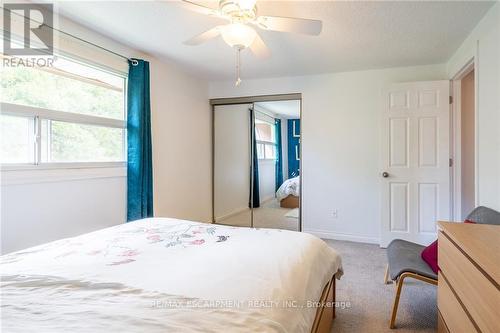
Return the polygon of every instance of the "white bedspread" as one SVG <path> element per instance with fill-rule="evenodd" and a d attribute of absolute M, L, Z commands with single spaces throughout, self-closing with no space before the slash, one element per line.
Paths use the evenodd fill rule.
<path fill-rule="evenodd" d="M 261 332 L 309 332 L 317 309 L 307 301 L 318 301 L 323 288 L 334 273 L 342 274 L 341 258 L 320 239 L 305 233 L 267 229 L 235 228 L 173 219 L 155 218 L 133 222 L 72 238 L 61 240 L 0 257 L 2 300 L 2 332 Z"/>
<path fill-rule="evenodd" d="M 293 178 L 285 180 L 281 186 L 277 189 L 276 196 L 279 201 L 280 201 L 285 198 L 289 195 L 300 196 L 300 176 L 298 176 Z"/>

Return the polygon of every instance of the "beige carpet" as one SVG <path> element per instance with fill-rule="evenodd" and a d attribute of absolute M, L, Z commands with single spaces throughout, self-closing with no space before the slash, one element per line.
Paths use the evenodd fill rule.
<path fill-rule="evenodd" d="M 261 204 L 261 208 L 254 208 L 254 227 L 259 228 L 271 228 L 298 231 L 299 229 L 298 218 L 286 215 L 294 210 L 280 207 L 277 199 L 272 199 Z M 238 226 L 250 227 L 250 210 L 248 210 L 232 216 L 223 220 L 224 221 L 217 222 L 220 224 Z"/>
<path fill-rule="evenodd" d="M 428 284 L 410 279 L 406 281 L 402 291 L 396 323 L 396 330 L 389 329 L 388 324 L 394 297 L 395 284 L 384 285 L 383 280 L 386 262 L 385 250 L 376 245 L 365 244 L 342 241 L 326 240 L 328 244 L 339 252 L 342 257 L 345 274 L 340 281 L 337 281 L 337 301 L 350 302 L 350 308 L 338 309 L 331 333 L 350 332 L 354 333 L 405 332 L 436 332 L 437 322 L 436 287 Z"/>

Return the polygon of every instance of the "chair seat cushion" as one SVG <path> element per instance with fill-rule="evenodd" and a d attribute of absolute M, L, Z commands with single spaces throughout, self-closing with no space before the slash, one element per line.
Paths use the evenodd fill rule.
<path fill-rule="evenodd" d="M 421 275 L 433 279 L 437 279 L 437 274 L 432 271 L 432 270 L 426 262 L 422 260 L 421 254 L 425 246 L 402 240 L 396 239 L 389 244 L 387 248 L 387 255 L 389 267 L 389 274 L 392 280 L 396 280 L 403 272 L 409 272 Z"/>

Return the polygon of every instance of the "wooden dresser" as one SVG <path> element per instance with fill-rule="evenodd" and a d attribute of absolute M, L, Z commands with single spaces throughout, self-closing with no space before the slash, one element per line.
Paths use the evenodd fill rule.
<path fill-rule="evenodd" d="M 438 277 L 438 332 L 464 333 L 475 332 L 488 333 L 500 333 L 500 226 L 443 222 L 438 222 L 439 234 L 438 259 L 440 270 Z"/>

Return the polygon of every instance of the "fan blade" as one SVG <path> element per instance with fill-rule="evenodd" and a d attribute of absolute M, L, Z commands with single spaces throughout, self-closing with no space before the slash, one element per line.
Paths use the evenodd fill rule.
<path fill-rule="evenodd" d="M 261 38 L 257 33 L 256 36 L 253 42 L 249 47 L 252 52 L 259 58 L 267 58 L 271 55 L 269 50 Z"/>
<path fill-rule="evenodd" d="M 192 38 L 185 41 L 184 44 L 189 45 L 198 45 L 207 41 L 220 35 L 222 26 L 217 26 L 213 28 L 193 37 Z"/>
<path fill-rule="evenodd" d="M 196 12 L 200 14 L 212 16 L 219 16 L 219 11 L 216 9 L 214 9 L 200 5 L 190 1 L 185 0 L 181 0 L 181 3 L 183 7 L 192 11 Z"/>
<path fill-rule="evenodd" d="M 265 30 L 271 30 L 283 32 L 291 32 L 312 35 L 320 35 L 322 28 L 322 21 L 318 20 L 305 19 L 299 18 L 278 17 L 272 16 L 259 16 L 257 19 L 257 25 L 261 28 Z"/>

